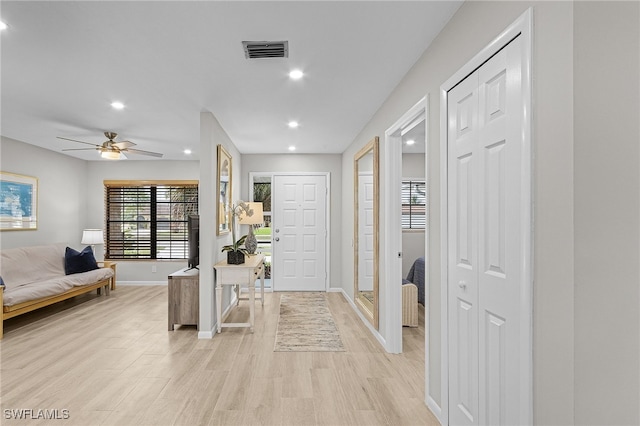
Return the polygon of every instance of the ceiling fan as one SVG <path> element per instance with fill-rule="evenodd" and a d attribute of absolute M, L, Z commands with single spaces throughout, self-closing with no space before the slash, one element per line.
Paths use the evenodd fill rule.
<path fill-rule="evenodd" d="M 94 146 L 94 148 L 63 149 L 62 151 L 88 150 L 93 149 L 97 150 L 101 153 L 101 157 L 107 159 L 126 159 L 125 153 L 138 154 L 162 158 L 163 154 L 159 153 L 130 148 L 136 145 L 135 143 L 128 141 L 115 142 L 114 140 L 117 136 L 117 133 L 113 132 L 104 132 L 105 137 L 109 139 L 100 145 L 62 137 L 56 137 L 59 139 L 81 143 Z"/>

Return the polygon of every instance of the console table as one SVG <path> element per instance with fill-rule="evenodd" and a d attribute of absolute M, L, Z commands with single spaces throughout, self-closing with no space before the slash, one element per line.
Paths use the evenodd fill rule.
<path fill-rule="evenodd" d="M 254 254 L 256 255 L 246 256 L 246 261 L 242 264 L 228 264 L 226 260 L 219 262 L 214 265 L 216 272 L 216 296 L 217 318 L 217 330 L 219 334 L 222 327 L 249 327 L 252 333 L 254 329 L 255 315 L 255 282 L 260 277 L 262 307 L 264 304 L 264 254 Z M 237 286 L 237 298 L 239 303 L 242 286 L 247 286 L 249 294 L 249 304 L 250 316 L 249 323 L 222 323 L 222 290 L 225 285 Z"/>

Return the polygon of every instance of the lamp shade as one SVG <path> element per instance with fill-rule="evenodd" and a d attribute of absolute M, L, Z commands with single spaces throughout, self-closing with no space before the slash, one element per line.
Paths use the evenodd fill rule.
<path fill-rule="evenodd" d="M 84 229 L 81 244 L 95 245 L 96 244 L 103 244 L 104 240 L 103 229 Z"/>
<path fill-rule="evenodd" d="M 263 213 L 263 202 L 248 202 L 249 207 L 249 211 L 254 212 L 250 217 L 246 211 L 242 210 L 239 219 L 240 224 L 247 225 L 262 224 L 264 220 Z"/>

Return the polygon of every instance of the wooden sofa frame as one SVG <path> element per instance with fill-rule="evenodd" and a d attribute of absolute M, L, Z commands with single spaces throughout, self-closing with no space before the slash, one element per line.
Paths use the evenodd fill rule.
<path fill-rule="evenodd" d="M 4 294 L 4 287 L 0 286 L 0 304 L 2 307 L 2 319 L 0 322 L 0 340 L 3 336 L 4 320 L 59 302 L 97 289 L 97 294 L 101 294 L 101 289 L 104 288 L 106 296 L 110 295 L 110 290 L 115 290 L 116 280 L 116 263 L 107 261 L 97 263 L 113 270 L 114 275 L 110 278 L 88 285 L 79 287 L 75 287 L 63 293 L 55 295 L 24 302 L 13 306 L 4 306 L 3 302 Z"/>

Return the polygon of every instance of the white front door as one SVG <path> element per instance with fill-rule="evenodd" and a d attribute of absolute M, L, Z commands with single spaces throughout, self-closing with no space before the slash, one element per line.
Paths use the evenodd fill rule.
<path fill-rule="evenodd" d="M 524 346 L 519 338 L 522 324 L 528 321 L 529 310 L 521 305 L 525 288 L 524 233 L 529 228 L 521 222 L 526 210 L 531 208 L 530 200 L 523 196 L 528 179 L 521 172 L 530 155 L 523 147 L 523 119 L 525 112 L 522 91 L 522 59 L 521 38 L 516 38 L 448 93 L 448 259 L 449 423 L 457 425 L 513 425 L 525 423 L 526 401 L 521 395 L 522 361 L 531 349 Z"/>
<path fill-rule="evenodd" d="M 272 202 L 273 215 L 272 222 L 273 254 L 273 291 L 326 291 L 326 249 L 327 231 L 326 222 L 327 208 L 326 204 L 327 194 L 326 175 L 274 175 Z"/>

